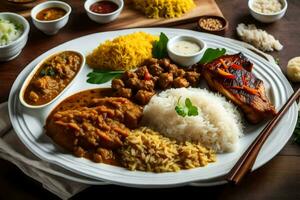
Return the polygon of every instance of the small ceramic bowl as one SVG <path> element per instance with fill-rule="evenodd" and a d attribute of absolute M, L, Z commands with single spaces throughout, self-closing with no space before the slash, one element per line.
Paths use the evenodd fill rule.
<path fill-rule="evenodd" d="M 198 24 L 198 28 L 202 31 L 205 32 L 219 35 L 224 34 L 226 30 L 228 27 L 228 22 L 224 17 L 212 15 L 202 15 L 204 16 L 200 16 L 200 17 L 197 24 Z M 222 27 L 218 29 L 214 30 L 210 29 L 208 29 L 204 26 L 203 26 L 201 22 L 206 19 L 211 19 L 209 18 L 213 19 L 217 19 L 216 20 L 220 21 L 220 22 L 222 25 Z"/>
<path fill-rule="evenodd" d="M 7 61 L 11 60 L 15 58 L 19 55 L 26 44 L 27 43 L 28 35 L 30 28 L 28 21 L 23 17 L 20 15 L 13 13 L 7 12 L 4 12 L 0 13 L 0 18 L 8 20 L 16 23 L 22 25 L 23 29 L 23 32 L 19 38 L 18 38 L 14 41 L 6 45 L 2 46 L 0 46 L 0 61 Z"/>
<path fill-rule="evenodd" d="M 206 43 L 203 41 L 195 37 L 191 36 L 187 36 L 183 35 L 185 36 L 176 36 L 172 38 L 168 41 L 167 48 L 168 54 L 171 60 L 183 67 L 187 67 L 197 63 L 199 62 L 206 48 Z M 184 55 L 174 51 L 174 45 L 179 41 L 186 41 L 191 42 L 197 44 L 200 48 L 201 49 L 197 52 L 189 55 Z"/>
<path fill-rule="evenodd" d="M 103 0 L 87 0 L 84 5 L 84 7 L 89 18 L 94 21 L 98 23 L 104 24 L 102 23 L 108 23 L 113 21 L 118 18 L 124 6 L 124 1 L 122 0 L 108 0 L 118 5 L 120 7 L 115 11 L 110 13 L 104 14 L 96 13 L 91 11 L 90 9 L 91 5 L 97 2 L 101 1 Z"/>
<path fill-rule="evenodd" d="M 53 54 L 51 54 L 40 61 L 33 69 L 27 77 L 24 82 L 20 90 L 19 97 L 19 99 L 22 105 L 28 108 L 35 109 L 39 108 L 43 108 L 54 102 L 57 99 L 71 86 L 76 78 L 80 73 L 82 69 L 85 64 L 85 57 L 81 52 L 72 50 L 63 50 L 65 51 L 60 51 Z M 24 98 L 25 91 L 28 85 L 32 79 L 35 74 L 39 69 L 44 62 L 50 58 L 63 52 L 73 52 L 77 54 L 81 57 L 82 62 L 79 69 L 77 73 L 65 88 L 54 98 L 50 101 L 44 104 L 40 105 L 32 105 L 27 103 Z"/>
<path fill-rule="evenodd" d="M 266 14 L 258 12 L 254 10 L 252 5 L 255 0 L 249 0 L 248 3 L 248 7 L 252 16 L 257 20 L 264 23 L 271 23 L 277 21 L 282 18 L 285 14 L 287 9 L 288 4 L 286 0 L 279 0 L 282 5 L 282 9 L 278 12 L 270 14 Z"/>
<path fill-rule="evenodd" d="M 66 25 L 69 19 L 69 16 L 71 12 L 71 8 L 67 3 L 60 1 L 46 1 L 34 7 L 31 12 L 31 17 L 34 25 L 40 30 L 44 33 L 48 35 L 53 35 L 57 33 L 60 29 Z M 64 9 L 66 12 L 66 14 L 62 17 L 58 19 L 49 21 L 40 20 L 36 18 L 37 14 L 41 11 L 47 8 L 51 8 L 52 7 L 56 7 Z"/>

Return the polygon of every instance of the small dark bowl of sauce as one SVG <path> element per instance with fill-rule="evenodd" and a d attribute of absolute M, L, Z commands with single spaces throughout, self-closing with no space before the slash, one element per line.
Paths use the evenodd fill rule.
<path fill-rule="evenodd" d="M 101 1 L 94 3 L 90 6 L 90 10 L 93 12 L 100 14 L 106 14 L 114 12 L 117 10 L 118 10 L 119 6 L 115 3 L 111 1 L 108 1 L 104 0 L 106 1 Z"/>
<path fill-rule="evenodd" d="M 89 18 L 94 21 L 102 24 L 111 22 L 118 18 L 124 6 L 124 0 L 86 0 L 84 7 Z"/>

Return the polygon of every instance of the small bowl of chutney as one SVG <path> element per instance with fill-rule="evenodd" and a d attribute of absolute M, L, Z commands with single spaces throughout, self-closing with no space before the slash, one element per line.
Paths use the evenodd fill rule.
<path fill-rule="evenodd" d="M 71 7 L 66 3 L 61 1 L 46 1 L 34 7 L 31 12 L 31 16 L 33 21 L 33 24 L 40 30 L 44 33 L 48 35 L 52 35 L 56 34 L 59 30 L 67 24 L 71 11 Z"/>
<path fill-rule="evenodd" d="M 89 18 L 94 21 L 102 24 L 111 22 L 118 18 L 124 6 L 124 1 L 122 0 L 87 0 L 84 5 L 84 7 L 86 11 Z"/>

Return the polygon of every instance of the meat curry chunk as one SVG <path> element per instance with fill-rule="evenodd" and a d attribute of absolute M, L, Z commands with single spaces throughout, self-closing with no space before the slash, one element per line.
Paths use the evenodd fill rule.
<path fill-rule="evenodd" d="M 150 100 L 156 91 L 162 90 L 170 88 L 176 88 L 194 86 L 198 86 L 200 79 L 200 70 L 195 66 L 188 68 L 180 68 L 176 65 L 172 64 L 170 60 L 166 58 L 162 59 L 155 59 L 153 58 L 146 61 L 144 66 L 140 67 L 134 71 L 127 71 L 119 78 L 112 80 L 112 87 L 115 91 L 115 96 L 123 97 L 128 98 L 136 102 L 141 105 L 146 105 Z"/>
<path fill-rule="evenodd" d="M 137 127 L 142 115 L 142 108 L 125 98 L 111 97 L 104 98 L 94 98 L 85 106 L 69 109 L 56 111 L 49 116 L 45 127 L 46 129 L 46 134 L 54 140 L 59 145 L 72 152 L 79 157 L 86 157 L 96 162 L 103 162 L 113 164 L 116 160 L 114 156 L 113 150 L 122 146 L 124 140 L 130 133 L 130 129 L 138 128 Z"/>

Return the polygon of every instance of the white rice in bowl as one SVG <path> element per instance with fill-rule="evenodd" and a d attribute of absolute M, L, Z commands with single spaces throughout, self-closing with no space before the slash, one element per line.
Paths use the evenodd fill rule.
<path fill-rule="evenodd" d="M 22 35 L 23 31 L 23 26 L 20 24 L 14 23 L 8 20 L 0 18 L 0 46 L 8 45 L 9 44 L 16 40 Z"/>
<path fill-rule="evenodd" d="M 187 141 L 196 142 L 200 142 L 202 145 L 219 153 L 235 151 L 238 147 L 238 141 L 240 136 L 242 136 L 242 128 L 241 117 L 235 106 L 219 95 L 208 91 L 204 89 L 188 88 L 180 88 L 176 89 L 169 89 L 158 94 L 152 97 L 148 105 L 145 106 L 142 123 L 163 134 L 168 137 L 173 138 L 181 142 Z M 183 103 L 187 97 L 198 109 L 198 116 L 189 116 L 183 117 L 177 114 L 175 107 L 177 104 L 179 97 Z"/>

